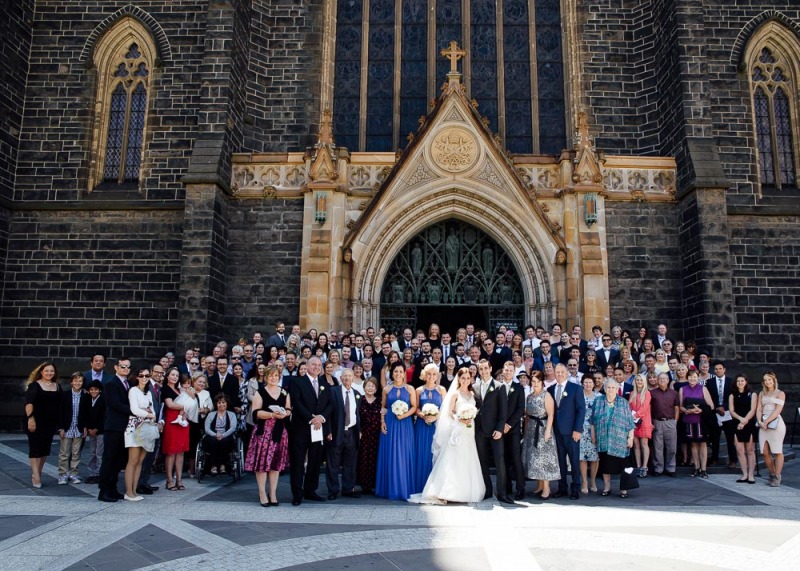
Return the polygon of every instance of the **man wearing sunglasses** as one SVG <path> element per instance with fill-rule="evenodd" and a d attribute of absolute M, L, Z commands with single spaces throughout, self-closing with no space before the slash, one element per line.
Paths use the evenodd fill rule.
<path fill-rule="evenodd" d="M 125 466 L 127 459 L 124 436 L 131 413 L 128 397 L 130 386 L 128 379 L 131 369 L 131 361 L 126 357 L 120 357 L 115 366 L 116 377 L 105 386 L 104 393 L 107 409 L 104 431 L 104 452 L 99 477 L 99 489 L 98 500 L 105 502 L 116 502 L 124 496 L 117 489 L 119 471 Z"/>

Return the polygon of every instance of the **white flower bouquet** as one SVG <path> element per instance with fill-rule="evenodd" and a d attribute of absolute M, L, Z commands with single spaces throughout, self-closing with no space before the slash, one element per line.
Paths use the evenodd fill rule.
<path fill-rule="evenodd" d="M 401 400 L 396 400 L 391 407 L 391 411 L 398 417 L 404 414 L 409 411 L 409 406 L 405 402 Z"/>
<path fill-rule="evenodd" d="M 436 404 L 432 403 L 428 403 L 422 406 L 421 412 L 423 416 L 428 417 L 437 417 L 439 413 L 439 408 Z"/>
<path fill-rule="evenodd" d="M 472 406 L 469 406 L 464 408 L 458 412 L 458 416 L 459 420 L 472 421 L 477 415 L 478 411 L 476 407 Z M 472 428 L 472 423 L 469 422 L 465 425 L 469 428 Z"/>

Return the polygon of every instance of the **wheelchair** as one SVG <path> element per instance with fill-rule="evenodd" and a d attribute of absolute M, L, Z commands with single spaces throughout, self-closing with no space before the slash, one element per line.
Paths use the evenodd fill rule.
<path fill-rule="evenodd" d="M 234 482 L 238 481 L 243 475 L 244 471 L 244 453 L 243 442 L 238 433 L 234 434 L 234 447 L 228 458 L 224 463 L 228 468 L 228 474 L 232 476 Z M 198 483 L 209 474 L 210 453 L 206 452 L 203 446 L 204 438 L 201 438 L 197 444 L 195 460 L 195 472 Z"/>

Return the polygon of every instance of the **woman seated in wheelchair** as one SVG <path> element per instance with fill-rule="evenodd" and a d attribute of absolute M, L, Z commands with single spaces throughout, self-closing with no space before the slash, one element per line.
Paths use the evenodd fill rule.
<path fill-rule="evenodd" d="M 205 421 L 205 434 L 203 440 L 204 452 L 209 455 L 210 475 L 225 474 L 227 469 L 224 464 L 234 450 L 236 442 L 235 437 L 237 422 L 235 414 L 229 410 L 229 398 L 225 393 L 220 393 L 214 399 L 215 410 L 209 413 Z"/>

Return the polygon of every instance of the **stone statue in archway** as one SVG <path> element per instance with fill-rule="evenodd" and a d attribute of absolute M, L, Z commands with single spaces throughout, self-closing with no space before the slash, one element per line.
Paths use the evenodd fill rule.
<path fill-rule="evenodd" d="M 445 241 L 445 249 L 447 270 L 452 272 L 458 270 L 459 260 L 458 252 L 459 246 L 459 242 L 455 232 L 451 230 Z"/>
<path fill-rule="evenodd" d="M 429 303 L 434 304 L 439 304 L 441 301 L 441 286 L 438 280 L 433 280 L 428 286 L 428 297 Z"/>
<path fill-rule="evenodd" d="M 418 243 L 414 245 L 414 246 L 411 252 L 411 266 L 413 275 L 417 276 L 421 274 L 422 258 L 422 252 L 420 247 Z"/>
<path fill-rule="evenodd" d="M 484 275 L 488 277 L 493 273 L 494 267 L 494 254 L 489 246 L 486 246 L 482 253 L 482 264 Z"/>

